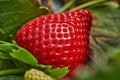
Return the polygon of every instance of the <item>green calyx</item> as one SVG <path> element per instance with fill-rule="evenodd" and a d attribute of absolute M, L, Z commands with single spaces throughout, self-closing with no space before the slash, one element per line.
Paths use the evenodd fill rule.
<path fill-rule="evenodd" d="M 3 70 L 0 71 L 0 76 L 8 75 L 17 74 L 25 73 L 26 71 L 32 68 L 34 68 L 40 70 L 44 72 L 48 75 L 56 79 L 58 79 L 63 77 L 68 73 L 68 69 L 67 67 L 61 68 L 50 69 L 53 67 L 39 64 L 38 63 L 36 59 L 33 55 L 23 48 L 22 48 L 19 46 L 13 41 L 13 43 L 11 43 L 0 41 L 0 60 L 5 60 L 3 61 L 7 60 L 11 61 L 12 65 L 14 65 L 14 68 L 10 68 Z"/>

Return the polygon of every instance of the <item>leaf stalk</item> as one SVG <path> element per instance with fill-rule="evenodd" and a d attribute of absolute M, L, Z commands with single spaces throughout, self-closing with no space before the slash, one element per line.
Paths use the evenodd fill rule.
<path fill-rule="evenodd" d="M 93 5 L 106 1 L 107 0 L 92 0 L 94 1 L 90 1 L 80 5 L 74 8 L 73 8 L 70 10 L 68 11 L 73 11 L 87 7 Z"/>
<path fill-rule="evenodd" d="M 26 72 L 24 71 L 28 70 L 28 68 L 16 68 L 12 69 L 9 69 L 0 71 L 0 76 L 7 75 L 11 74 L 9 75 L 13 74 L 16 74 Z"/>
<path fill-rule="evenodd" d="M 61 13 L 67 9 L 71 6 L 73 5 L 71 4 L 74 4 L 76 0 L 71 0 L 60 9 L 55 13 Z"/>

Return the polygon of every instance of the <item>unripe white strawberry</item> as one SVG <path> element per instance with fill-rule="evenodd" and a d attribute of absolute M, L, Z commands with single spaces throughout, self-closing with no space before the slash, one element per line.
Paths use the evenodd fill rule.
<path fill-rule="evenodd" d="M 43 72 L 39 70 L 35 69 L 30 69 L 28 72 L 27 70 L 24 76 L 25 80 L 57 80 L 55 79 Z"/>

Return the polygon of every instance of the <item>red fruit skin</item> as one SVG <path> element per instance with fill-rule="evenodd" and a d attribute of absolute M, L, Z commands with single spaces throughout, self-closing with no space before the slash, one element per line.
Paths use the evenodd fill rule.
<path fill-rule="evenodd" d="M 92 23 L 92 18 L 91 13 L 84 9 L 80 9 L 82 10 L 77 10 L 73 12 L 68 12 L 60 14 L 51 14 L 42 16 L 34 19 L 30 21 L 21 27 L 21 29 L 16 33 L 15 40 L 18 45 L 26 49 L 37 59 L 39 64 L 50 65 L 54 68 L 59 67 L 61 68 L 64 67 L 68 66 L 70 72 L 74 69 L 79 65 L 81 65 L 85 64 L 88 56 L 89 40 L 89 34 Z"/>

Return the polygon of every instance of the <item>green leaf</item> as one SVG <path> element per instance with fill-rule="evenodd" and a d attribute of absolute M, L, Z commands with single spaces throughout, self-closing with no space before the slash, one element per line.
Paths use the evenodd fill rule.
<path fill-rule="evenodd" d="M 59 79 L 63 77 L 69 72 L 68 67 L 60 68 L 56 68 L 52 69 L 52 67 L 48 65 L 49 66 L 39 64 L 38 67 L 38 68 L 46 73 L 56 79 Z"/>
<path fill-rule="evenodd" d="M 33 57 L 33 55 L 23 48 L 20 47 L 16 44 L 14 43 L 16 42 L 10 43 L 2 41 L 0 41 L 0 58 L 3 59 L 9 59 L 16 63 L 20 64 L 21 66 L 21 61 L 24 63 L 34 66 L 38 65 L 37 64 L 37 62 L 36 58 Z"/>
<path fill-rule="evenodd" d="M 20 76 L 10 75 L 6 76 L 4 76 L 0 77 L 0 80 L 24 80 L 24 78 Z"/>
<path fill-rule="evenodd" d="M 12 59 L 10 55 L 0 52 L 0 58 L 3 59 Z"/>
<path fill-rule="evenodd" d="M 31 54 L 26 50 L 22 48 L 18 47 L 20 48 L 17 50 L 12 50 L 12 52 L 10 54 L 12 57 L 23 62 L 33 66 L 36 66 L 37 65 L 37 61 L 35 57 L 31 56 L 33 55 Z"/>
<path fill-rule="evenodd" d="M 9 53 L 13 48 L 12 44 L 6 42 L 0 41 L 0 51 L 7 52 Z"/>
<path fill-rule="evenodd" d="M 37 2 L 33 0 L 0 0 L 0 40 L 7 41 L 11 41 L 13 38 L 16 32 L 22 25 L 31 20 L 39 16 L 47 14 L 48 12 L 47 8 L 40 7 L 40 4 Z"/>
<path fill-rule="evenodd" d="M 57 79 L 59 79 L 65 76 L 68 72 L 68 67 L 63 67 L 65 68 L 59 68 L 51 69 L 51 70 L 49 74 L 51 76 Z"/>
<path fill-rule="evenodd" d="M 47 66 L 45 65 L 39 64 L 36 66 L 45 72 L 48 73 L 50 73 L 52 66 L 48 65 Z"/>

